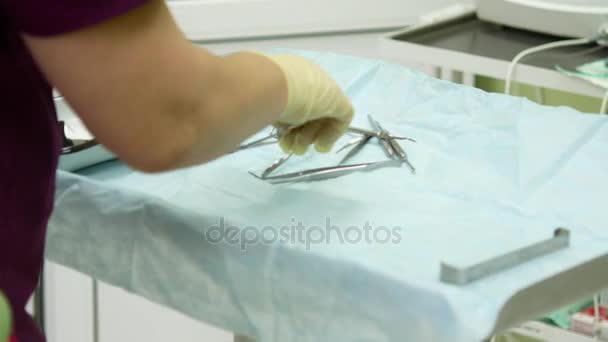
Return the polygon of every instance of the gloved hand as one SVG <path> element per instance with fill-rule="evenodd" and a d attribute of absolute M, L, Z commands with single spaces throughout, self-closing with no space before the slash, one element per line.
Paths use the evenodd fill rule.
<path fill-rule="evenodd" d="M 320 66 L 305 58 L 293 55 L 283 54 L 279 55 L 266 55 L 281 68 L 286 77 L 288 88 L 288 99 L 286 108 L 275 125 L 282 130 L 280 141 L 281 148 L 287 153 L 304 154 L 310 145 L 314 144 L 317 151 L 322 152 L 329 152 L 335 143 L 347 130 L 352 120 L 354 110 L 349 100 L 337 84 Z"/>
<path fill-rule="evenodd" d="M 12 321 L 10 307 L 6 298 L 0 290 L 0 342 L 5 342 L 9 339 L 11 332 Z"/>

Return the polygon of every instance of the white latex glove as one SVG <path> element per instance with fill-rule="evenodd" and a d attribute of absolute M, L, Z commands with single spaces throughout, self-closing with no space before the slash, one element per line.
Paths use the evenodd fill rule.
<path fill-rule="evenodd" d="M 283 55 L 266 55 L 281 68 L 286 77 L 288 89 L 288 99 L 286 108 L 275 125 L 283 130 L 280 139 L 280 146 L 287 153 L 304 154 L 310 145 L 314 144 L 317 151 L 325 153 L 330 151 L 335 143 L 347 130 L 352 120 L 354 110 L 349 100 L 338 85 L 320 66 L 305 58 L 293 55 L 281 54 Z"/>

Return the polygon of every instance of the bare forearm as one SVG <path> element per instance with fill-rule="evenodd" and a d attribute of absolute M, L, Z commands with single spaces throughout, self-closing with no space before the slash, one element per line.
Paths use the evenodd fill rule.
<path fill-rule="evenodd" d="M 120 16 L 81 30 L 51 37 L 23 36 L 46 77 L 65 97 L 97 139 L 132 167 L 145 171 L 156 172 L 191 165 L 209 160 L 229 151 L 249 135 L 275 120 L 285 107 L 287 88 L 284 76 L 278 67 L 264 57 L 252 54 L 238 54 L 224 58 L 213 55 L 187 41 L 176 25 L 163 0 L 150 0 L 147 4 Z"/>
<path fill-rule="evenodd" d="M 294 56 L 273 56 L 269 58 L 253 53 L 243 53 L 221 58 L 191 44 L 180 31 L 163 0 L 149 0 L 145 4 L 121 15 L 81 29 L 54 36 L 42 37 L 23 34 L 25 41 L 46 78 L 62 93 L 96 138 L 129 165 L 143 171 L 158 172 L 205 162 L 233 150 L 244 139 L 272 122 L 298 127 L 281 137 L 281 147 L 301 154 L 313 142 L 318 151 L 328 151 L 352 119 L 352 106 L 337 84 L 318 66 L 306 59 Z"/>
<path fill-rule="evenodd" d="M 211 85 L 206 88 L 206 93 L 201 96 L 201 100 L 204 104 L 199 114 L 193 117 L 193 124 L 199 127 L 196 140 L 178 162 L 178 166 L 189 166 L 209 160 L 232 151 L 245 139 L 259 130 L 277 120 L 280 114 L 284 110 L 287 99 L 287 86 L 282 72 L 275 64 L 265 57 L 252 53 L 238 53 L 220 59 Z"/>

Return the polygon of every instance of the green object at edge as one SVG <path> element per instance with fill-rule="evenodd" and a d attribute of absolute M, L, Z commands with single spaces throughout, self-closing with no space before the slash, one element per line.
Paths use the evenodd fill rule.
<path fill-rule="evenodd" d="M 8 341 L 11 332 L 12 320 L 10 308 L 7 300 L 0 290 L 0 342 Z"/>
<path fill-rule="evenodd" d="M 571 316 L 576 313 L 586 309 L 593 305 L 593 299 L 587 299 L 573 304 L 552 313 L 540 320 L 551 325 L 557 326 L 563 329 L 570 329 L 571 323 Z"/>
<path fill-rule="evenodd" d="M 578 95 L 551 89 L 541 89 L 545 99 L 544 105 L 555 106 L 568 106 L 584 113 L 598 113 L 601 106 L 601 99 L 593 97 Z M 504 93 L 504 81 L 482 76 L 477 76 L 474 86 L 487 92 L 498 93 Z M 536 100 L 535 93 L 535 87 L 524 84 L 514 83 L 515 88 L 513 94 L 525 97 L 533 101 Z"/>

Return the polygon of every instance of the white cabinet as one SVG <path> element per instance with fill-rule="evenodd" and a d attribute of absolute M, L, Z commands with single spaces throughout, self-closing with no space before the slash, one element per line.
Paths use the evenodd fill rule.
<path fill-rule="evenodd" d="M 44 314 L 45 332 L 49 342 L 93 342 L 96 324 L 94 317 L 94 296 L 92 279 L 73 270 L 47 261 L 44 266 Z"/>
<path fill-rule="evenodd" d="M 120 342 L 135 341 L 158 342 L 176 341 L 183 342 L 230 342 L 233 338 L 232 333 L 224 331 L 194 320 L 122 290 L 102 283 L 96 283 L 89 277 L 51 262 L 45 262 L 45 333 L 49 342 Z"/>
<path fill-rule="evenodd" d="M 98 289 L 99 301 L 98 311 L 100 328 L 98 342 L 125 342 L 130 341 L 163 342 L 173 341 L 178 342 L 232 342 L 233 336 L 231 332 L 224 331 L 192 319 L 177 312 L 168 309 L 135 295 L 130 294 L 123 290 L 104 284 L 100 284 Z"/>

